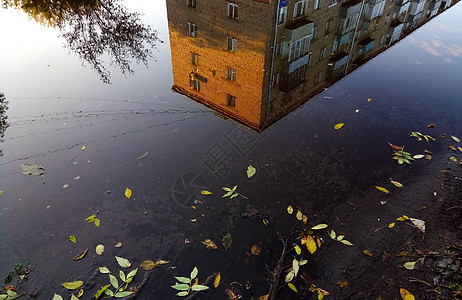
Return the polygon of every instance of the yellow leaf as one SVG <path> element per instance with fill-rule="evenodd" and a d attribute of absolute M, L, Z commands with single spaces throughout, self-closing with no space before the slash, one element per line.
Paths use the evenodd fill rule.
<path fill-rule="evenodd" d="M 346 281 L 340 281 L 336 283 L 340 286 L 338 287 L 341 287 L 342 288 L 348 285 L 348 282 Z"/>
<path fill-rule="evenodd" d="M 317 225 L 312 227 L 311 229 L 314 230 L 318 230 L 323 229 L 328 227 L 328 225 L 326 224 L 319 224 Z"/>
<path fill-rule="evenodd" d="M 344 123 L 339 123 L 335 125 L 334 128 L 335 129 L 337 130 L 342 128 L 344 125 Z"/>
<path fill-rule="evenodd" d="M 307 235 L 305 239 L 306 246 L 309 252 L 312 254 L 316 251 L 317 246 L 315 241 L 311 235 Z"/>
<path fill-rule="evenodd" d="M 401 188 L 404 186 L 402 184 L 396 181 L 392 180 L 389 181 L 394 185 L 399 188 Z"/>
<path fill-rule="evenodd" d="M 288 283 L 288 287 L 290 288 L 297 293 L 298 293 L 298 291 L 296 287 L 291 283 Z"/>
<path fill-rule="evenodd" d="M 131 265 L 131 264 L 128 259 L 116 256 L 115 255 L 116 260 L 121 267 L 125 268 L 129 268 Z"/>
<path fill-rule="evenodd" d="M 302 251 L 300 247 L 299 247 L 297 244 L 294 248 L 297 254 L 300 255 Z"/>
<path fill-rule="evenodd" d="M 347 240 L 344 239 L 340 241 L 342 243 L 349 246 L 353 246 L 353 244 Z"/>
<path fill-rule="evenodd" d="M 62 283 L 62 286 L 66 288 L 67 289 L 78 289 L 83 286 L 84 282 L 85 281 L 76 281 L 72 282 L 68 282 Z"/>
<path fill-rule="evenodd" d="M 400 288 L 400 294 L 403 300 L 415 300 L 415 298 L 410 292 L 403 288 Z"/>
<path fill-rule="evenodd" d="M 206 245 L 207 250 L 208 249 L 212 249 L 214 250 L 218 249 L 217 245 L 211 240 L 209 239 L 207 239 L 201 242 L 201 243 L 205 245 Z"/>
<path fill-rule="evenodd" d="M 125 196 L 128 198 L 130 198 L 132 194 L 132 191 L 128 188 L 126 188 L 125 192 Z"/>
<path fill-rule="evenodd" d="M 213 193 L 211 192 L 206 190 L 202 190 L 201 193 L 201 194 L 206 195 L 210 195 Z"/>
<path fill-rule="evenodd" d="M 322 243 L 320 238 L 318 237 L 316 238 L 317 246 L 320 247 L 321 247 Z"/>
<path fill-rule="evenodd" d="M 393 222 L 389 224 L 388 227 L 389 228 L 393 228 L 395 226 L 395 222 Z"/>
<path fill-rule="evenodd" d="M 219 286 L 221 278 L 221 273 L 218 273 L 215 278 L 214 283 L 214 287 L 217 288 Z"/>
<path fill-rule="evenodd" d="M 302 211 L 297 211 L 296 217 L 300 222 L 302 220 L 303 216 L 304 215 L 300 212 Z"/>
<path fill-rule="evenodd" d="M 262 220 L 263 223 L 266 227 L 269 223 L 268 218 L 267 220 L 266 218 Z"/>
<path fill-rule="evenodd" d="M 373 99 L 370 98 L 368 98 L 368 102 L 369 102 Z"/>
<path fill-rule="evenodd" d="M 364 250 L 363 253 L 371 257 L 373 257 L 373 256 L 372 252 L 368 250 Z"/>
<path fill-rule="evenodd" d="M 104 245 L 100 244 L 96 246 L 96 250 L 95 250 L 98 255 L 102 255 L 102 254 L 104 251 Z"/>
<path fill-rule="evenodd" d="M 458 146 L 458 150 L 462 152 L 462 147 Z"/>
<path fill-rule="evenodd" d="M 302 217 L 302 221 L 305 225 L 306 223 L 307 225 L 308 219 L 306 215 L 303 215 Z"/>
<path fill-rule="evenodd" d="M 295 276 L 295 273 L 293 269 L 292 271 L 291 271 L 287 274 L 285 278 L 285 282 L 287 282 L 287 283 L 291 281 L 292 281 Z"/>
<path fill-rule="evenodd" d="M 88 251 L 88 248 L 82 252 L 78 255 L 73 258 L 74 262 L 75 261 L 79 260 L 85 257 Z"/>
<path fill-rule="evenodd" d="M 268 300 L 269 294 L 265 294 L 267 295 L 263 295 L 259 297 L 259 300 Z"/>
<path fill-rule="evenodd" d="M 407 262 L 403 264 L 404 267 L 409 270 L 413 270 L 415 267 L 416 262 Z"/>
<path fill-rule="evenodd" d="M 83 146 L 82 145 L 81 150 L 85 150 L 86 148 L 86 146 Z"/>
<path fill-rule="evenodd" d="M 293 207 L 289 205 L 287 208 L 287 212 L 290 214 L 294 213 L 293 212 Z"/>
<path fill-rule="evenodd" d="M 147 260 L 143 262 L 140 264 L 140 268 L 141 267 L 146 270 L 148 271 L 153 269 L 158 266 L 154 261 L 150 260 Z"/>
<path fill-rule="evenodd" d="M 261 246 L 260 246 L 256 244 L 254 244 L 251 249 L 251 253 L 254 255 L 256 255 L 256 256 L 260 254 L 262 250 Z"/>
<path fill-rule="evenodd" d="M 359 109 L 357 109 L 356 108 L 355 113 L 358 113 L 359 111 Z"/>
<path fill-rule="evenodd" d="M 382 187 L 376 186 L 374 187 L 376 188 L 380 191 L 384 192 L 384 193 L 388 194 L 390 192 L 388 190 Z"/>

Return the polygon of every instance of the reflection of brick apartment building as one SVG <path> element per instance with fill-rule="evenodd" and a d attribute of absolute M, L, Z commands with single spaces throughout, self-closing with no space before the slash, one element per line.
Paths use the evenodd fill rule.
<path fill-rule="evenodd" d="M 257 130 L 264 129 L 346 74 L 396 42 L 405 32 L 411 30 L 452 3 L 441 0 L 352 0 L 341 2 L 334 0 L 228 0 L 167 0 L 167 4 L 174 82 L 173 89 Z"/>

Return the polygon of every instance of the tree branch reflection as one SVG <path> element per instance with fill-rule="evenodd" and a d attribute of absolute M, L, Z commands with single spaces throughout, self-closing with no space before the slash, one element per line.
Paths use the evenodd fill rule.
<path fill-rule="evenodd" d="M 157 32 L 141 22 L 139 13 L 130 11 L 117 0 L 1 0 L 4 8 L 13 8 L 22 10 L 39 23 L 46 26 L 57 28 L 66 41 L 67 47 L 79 56 L 83 65 L 88 64 L 96 71 L 103 82 L 110 83 L 110 73 L 106 66 L 108 60 L 110 65 L 119 69 L 124 74 L 134 74 L 131 65 L 132 61 L 143 64 L 147 67 L 149 59 L 153 58 L 152 50 L 156 48 L 156 42 L 158 41 Z"/>

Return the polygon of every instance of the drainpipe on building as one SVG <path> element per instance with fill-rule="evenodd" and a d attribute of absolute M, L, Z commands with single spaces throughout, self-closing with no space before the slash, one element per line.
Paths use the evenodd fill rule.
<path fill-rule="evenodd" d="M 365 0 L 362 0 L 360 11 L 355 29 L 352 42 L 348 56 L 349 56 L 347 62 L 345 70 L 345 75 L 347 75 L 348 71 L 349 64 L 352 58 L 351 56 L 354 46 L 354 42 L 355 42 L 358 29 L 361 18 L 363 12 L 364 4 Z"/>
<path fill-rule="evenodd" d="M 280 0 L 278 0 L 275 9 L 275 27 L 273 43 L 273 48 L 272 55 L 270 72 L 269 79 L 269 83 L 267 108 L 265 122 L 262 127 L 263 128 L 264 128 L 268 120 L 271 107 L 271 97 L 272 83 L 272 79 L 276 49 L 277 42 L 278 24 L 278 9 L 279 11 Z"/>

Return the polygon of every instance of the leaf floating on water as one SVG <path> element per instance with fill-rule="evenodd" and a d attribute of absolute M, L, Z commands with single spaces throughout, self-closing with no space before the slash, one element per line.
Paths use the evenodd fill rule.
<path fill-rule="evenodd" d="M 454 151 L 458 151 L 457 150 L 452 144 L 448 146 L 448 148 Z"/>
<path fill-rule="evenodd" d="M 138 160 L 140 160 L 148 156 L 149 152 L 147 151 L 146 150 L 143 154 L 136 158 Z"/>
<path fill-rule="evenodd" d="M 51 300 L 63 300 L 62 296 L 60 296 L 60 295 L 55 293 L 53 299 Z"/>
<path fill-rule="evenodd" d="M 230 233 L 228 232 L 227 234 L 223 236 L 222 241 L 222 243 L 224 247 L 225 251 L 227 251 L 231 245 L 232 243 L 232 238 Z"/>
<path fill-rule="evenodd" d="M 316 242 L 312 236 L 310 235 L 308 235 L 303 238 L 302 238 L 301 242 L 302 244 L 306 244 L 306 246 L 308 250 L 312 255 L 316 250 L 317 249 Z"/>
<path fill-rule="evenodd" d="M 403 264 L 404 267 L 409 270 L 413 270 L 415 267 L 416 262 L 407 262 Z"/>
<path fill-rule="evenodd" d="M 226 289 L 225 292 L 226 290 L 226 294 L 229 300 L 238 300 L 238 298 L 231 289 Z"/>
<path fill-rule="evenodd" d="M 247 174 L 248 178 L 252 177 L 254 174 L 255 176 L 256 170 L 252 165 L 249 165 L 247 170 Z"/>
<path fill-rule="evenodd" d="M 342 288 L 348 285 L 348 282 L 346 281 L 340 281 L 336 283 L 338 284 L 340 288 Z"/>
<path fill-rule="evenodd" d="M 70 237 L 69 235 L 69 241 L 73 242 L 71 243 L 76 243 L 76 239 L 75 235 L 71 235 Z"/>
<path fill-rule="evenodd" d="M 394 185 L 399 188 L 401 188 L 404 186 L 402 184 L 396 181 L 392 180 L 389 181 Z"/>
<path fill-rule="evenodd" d="M 356 108 L 355 113 L 358 113 L 359 111 L 359 109 L 357 109 Z"/>
<path fill-rule="evenodd" d="M 418 155 L 414 155 L 413 158 L 416 159 L 420 159 L 425 157 L 425 155 L 421 154 L 416 154 Z"/>
<path fill-rule="evenodd" d="M 457 161 L 456 157 L 453 156 L 453 157 L 448 158 L 452 161 L 457 163 Z"/>
<path fill-rule="evenodd" d="M 409 218 L 410 221 L 419 229 L 424 233 L 425 233 L 425 221 L 418 219 L 413 218 Z"/>
<path fill-rule="evenodd" d="M 125 189 L 125 193 L 124 193 L 127 199 L 128 198 L 129 200 L 130 196 L 131 198 L 132 192 L 128 187 Z"/>
<path fill-rule="evenodd" d="M 105 291 L 109 289 L 108 288 L 112 285 L 110 283 L 109 285 L 103 286 L 95 295 L 95 299 L 97 299 L 103 294 L 104 294 Z"/>
<path fill-rule="evenodd" d="M 86 249 L 78 255 L 73 258 L 74 261 L 80 260 L 85 257 L 88 251 L 88 248 Z"/>
<path fill-rule="evenodd" d="M 303 214 L 302 218 L 302 222 L 305 224 L 307 224 L 308 220 L 307 216 Z"/>
<path fill-rule="evenodd" d="M 302 212 L 298 210 L 296 216 L 297 220 L 301 221 L 303 217 L 303 216 Z"/>
<path fill-rule="evenodd" d="M 393 144 L 389 142 L 387 142 L 391 148 L 392 148 L 396 150 L 401 151 L 403 150 L 403 146 L 398 146 Z"/>
<path fill-rule="evenodd" d="M 294 284 L 290 283 L 288 283 L 288 287 L 297 293 L 298 293 L 298 291 L 296 287 L 295 288 Z"/>
<path fill-rule="evenodd" d="M 368 102 L 372 101 L 372 99 L 370 98 L 368 98 Z"/>
<path fill-rule="evenodd" d="M 76 295 L 77 298 L 79 298 L 84 294 L 84 290 L 82 289 L 80 289 Z"/>
<path fill-rule="evenodd" d="M 210 195 L 213 193 L 211 192 L 206 190 L 202 190 L 201 193 L 203 195 Z"/>
<path fill-rule="evenodd" d="M 63 187 L 63 189 L 67 189 L 65 188 L 69 187 L 69 184 L 64 184 Z"/>
<path fill-rule="evenodd" d="M 395 226 L 395 222 L 393 222 L 389 224 L 388 227 L 389 228 L 393 228 Z"/>
<path fill-rule="evenodd" d="M 340 242 L 344 244 L 349 246 L 353 246 L 354 245 L 350 242 L 344 239 L 343 238 Z"/>
<path fill-rule="evenodd" d="M 460 142 L 460 139 L 452 135 L 451 134 L 452 139 L 458 143 Z"/>
<path fill-rule="evenodd" d="M 295 273 L 293 269 L 291 272 L 290 270 L 289 274 L 288 272 L 285 278 L 285 282 L 287 283 L 291 281 L 292 281 L 295 276 Z"/>
<path fill-rule="evenodd" d="M 4 191 L 2 190 L 0 190 L 0 195 L 1 197 Z"/>
<path fill-rule="evenodd" d="M 158 266 L 154 261 L 150 260 L 147 260 L 143 262 L 140 264 L 140 268 L 141 267 L 147 271 L 151 270 Z"/>
<path fill-rule="evenodd" d="M 94 221 L 95 226 L 99 227 L 100 225 L 100 220 L 97 218 L 95 218 Z"/>
<path fill-rule="evenodd" d="M 219 248 L 217 246 L 211 239 L 207 239 L 201 242 L 201 243 L 207 246 L 205 247 L 208 249 L 210 249 L 215 250 Z"/>
<path fill-rule="evenodd" d="M 20 172 L 27 175 L 31 175 L 40 176 L 44 174 L 44 167 L 40 166 L 33 162 L 29 162 L 21 164 L 22 171 Z"/>
<path fill-rule="evenodd" d="M 221 273 L 218 273 L 215 278 L 214 281 L 214 287 L 217 288 L 219 286 L 221 278 Z"/>
<path fill-rule="evenodd" d="M 329 233 L 329 235 L 332 239 L 336 239 L 336 234 L 332 229 Z"/>
<path fill-rule="evenodd" d="M 385 193 L 387 194 L 390 192 L 388 190 L 382 187 L 376 186 L 374 187 L 376 188 L 380 191 Z"/>
<path fill-rule="evenodd" d="M 344 125 L 344 123 L 339 123 L 335 125 L 334 128 L 336 130 L 337 130 L 341 129 Z"/>
<path fill-rule="evenodd" d="M 104 245 L 100 244 L 98 245 L 97 245 L 95 250 L 97 255 L 102 255 L 102 252 L 103 254 L 105 247 L 104 249 Z"/>
<path fill-rule="evenodd" d="M 295 252 L 299 255 L 300 255 L 302 251 L 300 247 L 301 246 L 296 245 L 294 246 Z"/>
<path fill-rule="evenodd" d="M 66 288 L 67 289 L 72 289 L 70 290 L 78 289 L 83 286 L 84 282 L 85 281 L 75 281 L 71 282 L 68 282 L 62 283 L 62 286 Z"/>
<path fill-rule="evenodd" d="M 373 257 L 373 255 L 371 251 L 367 250 L 363 250 L 363 253 L 368 256 Z"/>
<path fill-rule="evenodd" d="M 326 224 L 319 224 L 311 228 L 313 230 L 318 230 L 323 229 L 328 227 L 328 225 Z"/>
<path fill-rule="evenodd" d="M 118 242 L 114 247 L 118 248 L 122 247 L 122 243 L 120 242 Z"/>
<path fill-rule="evenodd" d="M 119 265 L 124 268 L 127 268 L 131 266 L 131 263 L 126 259 L 121 257 L 115 256 L 116 259 Z"/>
<path fill-rule="evenodd" d="M 263 248 L 259 245 L 255 244 L 251 247 L 251 253 L 256 256 L 257 256 L 261 253 L 262 249 Z"/>
<path fill-rule="evenodd" d="M 293 212 L 293 207 L 289 205 L 287 208 L 287 212 L 290 214 L 294 213 Z"/>
<path fill-rule="evenodd" d="M 106 267 L 100 267 L 98 268 L 100 273 L 105 274 L 109 274 L 110 272 L 110 270 Z"/>
<path fill-rule="evenodd" d="M 400 288 L 400 294 L 403 300 L 415 300 L 415 298 L 410 292 L 403 288 Z"/>
<path fill-rule="evenodd" d="M 428 125 L 427 128 L 435 128 L 435 124 L 433 123 L 432 123 Z"/>

